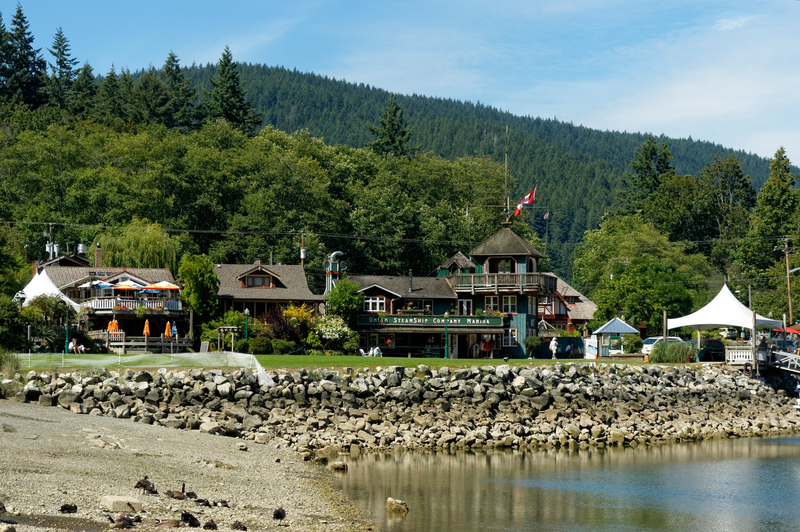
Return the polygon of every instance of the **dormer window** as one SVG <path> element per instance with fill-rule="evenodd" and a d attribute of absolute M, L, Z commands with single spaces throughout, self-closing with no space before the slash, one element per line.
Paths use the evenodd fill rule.
<path fill-rule="evenodd" d="M 272 278 L 268 276 L 248 276 L 246 279 L 246 286 L 249 288 L 268 288 L 272 287 Z"/>

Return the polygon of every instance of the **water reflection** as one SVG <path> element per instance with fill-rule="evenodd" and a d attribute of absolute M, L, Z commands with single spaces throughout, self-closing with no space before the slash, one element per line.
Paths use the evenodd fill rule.
<path fill-rule="evenodd" d="M 349 470 L 339 481 L 346 494 L 373 515 L 386 530 L 402 532 L 420 531 L 521 530 L 660 530 L 756 531 L 765 530 L 794 530 L 800 522 L 800 439 L 794 438 L 762 440 L 722 440 L 647 448 L 591 450 L 577 452 L 559 451 L 438 454 L 434 453 L 365 455 L 349 460 Z M 412 511 L 403 519 L 387 521 L 384 510 L 387 496 L 405 500 Z"/>

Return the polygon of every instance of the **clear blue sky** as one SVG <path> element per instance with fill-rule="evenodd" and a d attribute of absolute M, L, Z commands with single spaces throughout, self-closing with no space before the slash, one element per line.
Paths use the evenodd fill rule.
<path fill-rule="evenodd" d="M 59 26 L 71 43 L 73 56 L 92 65 L 97 74 L 124 67 L 134 71 L 152 65 L 160 68 L 169 52 L 174 50 L 183 65 L 215 63 L 227 44 L 237 61 L 280 66 L 376 86 L 399 94 L 417 94 L 483 103 L 520 115 L 550 117 L 603 130 L 647 132 L 712 141 L 769 157 L 783 144 L 794 164 L 800 163 L 800 61 L 800 0 L 673 0 L 656 2 L 619 0 L 511 0 L 490 2 L 469 0 L 386 1 L 268 0 L 193 1 L 173 0 L 125 2 L 90 0 L 19 0 L 44 57 Z M 2 1 L 0 7 L 7 28 L 10 24 L 17 2 Z"/>

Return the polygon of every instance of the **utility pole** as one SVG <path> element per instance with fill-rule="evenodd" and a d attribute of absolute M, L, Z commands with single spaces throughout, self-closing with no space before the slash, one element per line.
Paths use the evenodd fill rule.
<path fill-rule="evenodd" d="M 787 284 L 788 303 L 789 309 L 789 323 L 793 325 L 794 324 L 793 315 L 792 305 L 791 286 L 789 263 L 789 253 L 790 249 L 788 245 L 788 237 L 784 239 L 784 249 L 786 266 Z"/>

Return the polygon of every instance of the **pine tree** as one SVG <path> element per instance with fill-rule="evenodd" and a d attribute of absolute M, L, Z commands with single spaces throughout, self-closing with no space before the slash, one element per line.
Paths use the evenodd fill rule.
<path fill-rule="evenodd" d="M 6 28 L 2 18 L 2 14 L 0 14 L 0 101 L 10 101 L 10 96 L 8 92 L 8 82 L 13 72 L 11 63 L 12 59 L 13 46 L 11 42 L 11 35 Z"/>
<path fill-rule="evenodd" d="M 770 163 L 770 175 L 757 196 L 751 227 L 744 245 L 739 250 L 738 263 L 743 270 L 753 273 L 767 269 L 779 258 L 775 248 L 783 248 L 783 239 L 793 232 L 793 221 L 800 207 L 800 196 L 794 188 L 795 179 L 790 170 L 790 162 L 781 146 Z"/>
<path fill-rule="evenodd" d="M 55 107 L 66 108 L 69 91 L 77 76 L 77 71 L 74 66 L 78 63 L 78 59 L 70 57 L 70 48 L 69 41 L 64 35 L 61 27 L 59 27 L 55 35 L 52 48 L 47 50 L 54 57 L 55 63 L 49 63 L 51 74 L 47 81 L 48 104 Z"/>
<path fill-rule="evenodd" d="M 166 124 L 169 119 L 169 97 L 166 85 L 161 81 L 155 68 L 151 67 L 143 73 L 133 87 L 133 111 L 131 119 L 137 123 Z"/>
<path fill-rule="evenodd" d="M 43 104 L 46 98 L 45 90 L 46 70 L 46 62 L 40 53 L 40 49 L 33 49 L 34 38 L 29 31 L 29 25 L 18 3 L 17 9 L 12 21 L 10 40 L 13 47 L 10 64 L 12 71 L 8 81 L 8 90 L 9 100 L 14 103 L 21 103 L 36 108 Z"/>
<path fill-rule="evenodd" d="M 165 85 L 169 100 L 167 106 L 165 123 L 168 127 L 188 130 L 198 128 L 201 121 L 198 110 L 195 105 L 197 94 L 195 89 L 190 85 L 190 81 L 185 78 L 180 66 L 178 58 L 174 53 L 170 52 L 160 74 Z"/>
<path fill-rule="evenodd" d="M 632 213 L 642 208 L 645 204 L 655 193 L 664 180 L 675 175 L 674 169 L 671 165 L 672 157 L 671 152 L 663 140 L 659 146 L 652 135 L 648 135 L 645 141 L 634 153 L 634 158 L 630 165 L 633 172 L 626 172 L 621 180 L 621 187 L 619 194 L 622 208 L 628 213 Z"/>
<path fill-rule="evenodd" d="M 95 118 L 100 122 L 109 123 L 115 120 L 123 117 L 123 103 L 121 99 L 120 86 L 120 79 L 112 65 L 111 69 L 98 86 L 93 113 Z"/>
<path fill-rule="evenodd" d="M 72 85 L 67 95 L 67 108 L 72 115 L 80 117 L 86 117 L 93 111 L 95 103 L 96 89 L 94 82 L 94 75 L 91 67 L 88 62 L 78 71 L 76 80 Z"/>
<path fill-rule="evenodd" d="M 410 159 L 418 149 L 408 145 L 413 130 L 407 126 L 403 117 L 403 111 L 396 102 L 394 94 L 391 94 L 382 113 L 378 126 L 368 125 L 370 132 L 378 138 L 366 145 L 377 154 L 383 156 L 390 154 L 400 157 L 406 157 Z"/>
<path fill-rule="evenodd" d="M 207 119 L 224 119 L 246 134 L 250 134 L 260 125 L 261 121 L 250 104 L 245 99 L 245 92 L 242 88 L 239 75 L 233 62 L 230 49 L 226 46 L 217 69 L 216 74 L 210 81 L 213 89 L 205 94 L 205 103 L 207 114 Z"/>

